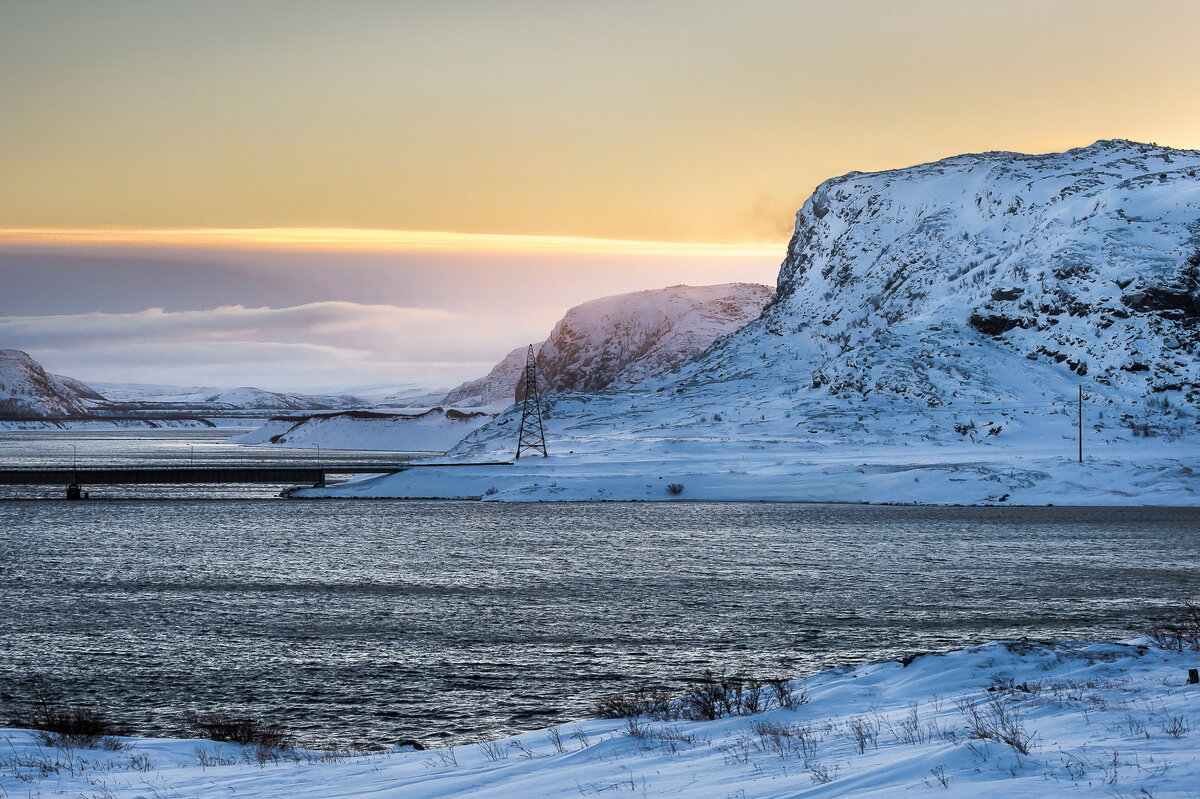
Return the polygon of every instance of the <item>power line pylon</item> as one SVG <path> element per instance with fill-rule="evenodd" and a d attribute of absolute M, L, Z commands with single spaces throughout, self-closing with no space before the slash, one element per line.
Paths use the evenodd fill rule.
<path fill-rule="evenodd" d="M 537 382 L 537 364 L 533 346 L 529 345 L 524 380 L 524 393 L 516 456 L 518 460 L 524 452 L 539 452 L 544 457 L 548 457 L 543 424 L 543 414 Z"/>

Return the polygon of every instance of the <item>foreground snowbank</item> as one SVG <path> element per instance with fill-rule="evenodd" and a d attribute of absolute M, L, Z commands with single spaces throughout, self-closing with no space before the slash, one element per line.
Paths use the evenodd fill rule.
<path fill-rule="evenodd" d="M 1200 778 L 1195 742 L 1200 732 L 1200 686 L 1186 685 L 1186 668 L 1200 664 L 1198 653 L 1181 654 L 1129 644 L 1038 643 L 996 642 L 953 652 L 831 670 L 787 685 L 798 706 L 790 710 L 770 701 L 764 711 L 712 721 L 590 720 L 483 744 L 425 751 L 322 757 L 307 753 L 273 763 L 233 745 L 199 741 L 128 739 L 129 749 L 115 753 L 44 748 L 26 731 L 0 732 L 0 795 L 35 797 L 60 793 L 126 799 L 145 796 L 200 797 L 254 796 L 260 799 L 364 797 L 391 799 L 636 796 L 711 797 L 1046 797 L 1195 797 Z"/>
<path fill-rule="evenodd" d="M 491 414 L 480 412 L 466 412 L 436 407 L 420 413 L 406 414 L 352 411 L 296 417 L 274 417 L 259 429 L 230 438 L 229 443 L 297 447 L 317 445 L 330 449 L 346 449 L 427 452 L 443 452 L 451 448 L 464 437 L 490 420 Z"/>

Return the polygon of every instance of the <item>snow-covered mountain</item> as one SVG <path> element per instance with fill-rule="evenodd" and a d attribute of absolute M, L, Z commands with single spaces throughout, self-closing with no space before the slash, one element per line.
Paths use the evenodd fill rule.
<path fill-rule="evenodd" d="M 705 286 L 678 286 L 617 295 L 590 301 L 570 309 L 556 325 L 536 355 L 544 393 L 572 391 L 588 392 L 624 388 L 664 373 L 679 364 L 696 357 L 720 337 L 732 332 L 758 317 L 773 291 L 762 284 L 735 283 Z M 517 397 L 522 397 L 523 386 L 518 386 Z"/>
<path fill-rule="evenodd" d="M 703 352 L 713 341 L 756 318 L 773 293 L 769 287 L 760 284 L 736 283 L 706 286 L 678 286 L 616 295 L 593 300 L 569 309 L 544 341 L 534 344 L 543 393 L 582 391 L 618 390 L 663 373 Z M 461 384 L 443 398 L 446 406 L 502 408 L 523 397 L 522 378 L 526 361 L 528 344 L 509 352 L 485 377 Z"/>
<path fill-rule="evenodd" d="M 448 393 L 442 400 L 443 404 L 456 407 L 505 407 L 513 402 L 517 385 L 523 374 L 527 359 L 527 344 L 510 351 L 485 377 L 463 383 Z M 544 342 L 533 344 L 535 351 L 542 347 Z"/>
<path fill-rule="evenodd" d="M 0 419 L 31 419 L 86 416 L 96 403 L 102 403 L 104 398 L 91 387 L 75 379 L 47 373 L 37 361 L 21 350 L 3 349 L 0 353 Z"/>
<path fill-rule="evenodd" d="M 1200 483 L 1189 465 L 1200 443 L 1200 175 L 1200 153 L 1117 140 L 1045 156 L 993 151 L 872 174 L 852 173 L 822 183 L 800 210 L 774 298 L 762 316 L 662 378 L 647 380 L 622 393 L 551 396 L 547 435 L 557 453 L 572 453 L 592 471 L 568 487 L 566 458 L 554 469 L 556 491 L 573 496 L 652 496 L 663 492 L 644 475 L 679 476 L 705 496 L 896 501 L 1059 501 L 1200 503 Z M 472 458 L 509 452 L 514 442 L 512 413 L 469 436 L 454 452 Z M 1084 419 L 1089 461 L 1075 468 L 1077 389 L 1085 393 Z M 542 499 L 548 482 L 511 472 L 512 494 Z"/>

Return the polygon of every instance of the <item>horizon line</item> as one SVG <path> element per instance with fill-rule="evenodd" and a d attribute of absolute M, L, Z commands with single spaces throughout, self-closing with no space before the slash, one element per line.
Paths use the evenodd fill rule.
<path fill-rule="evenodd" d="M 757 242 L 737 243 L 671 242 L 556 235 L 469 233 L 442 231 L 417 231 L 342 227 L 170 228 L 95 227 L 91 228 L 28 227 L 24 228 L 0 228 L 0 244 L 62 245 L 71 246 L 168 246 L 303 249 L 529 252 L 543 253 L 616 254 L 722 257 L 783 257 L 787 247 L 786 241 L 772 244 Z"/>

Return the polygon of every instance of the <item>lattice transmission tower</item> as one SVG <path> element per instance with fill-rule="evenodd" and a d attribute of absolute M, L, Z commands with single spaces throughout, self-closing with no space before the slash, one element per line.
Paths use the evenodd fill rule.
<path fill-rule="evenodd" d="M 537 382 L 537 362 L 533 347 L 531 344 L 528 349 L 524 381 L 524 394 L 516 455 L 517 460 L 526 452 L 539 452 L 544 457 L 548 457 L 543 422 L 543 414 Z"/>

